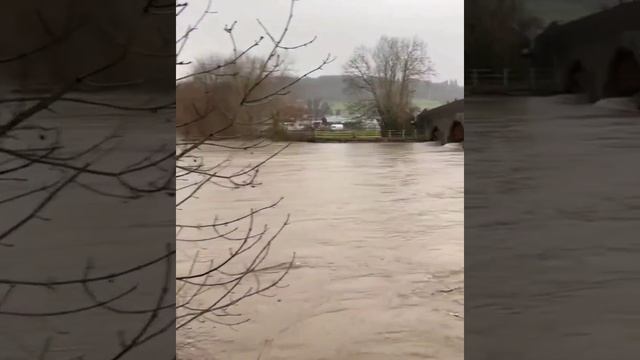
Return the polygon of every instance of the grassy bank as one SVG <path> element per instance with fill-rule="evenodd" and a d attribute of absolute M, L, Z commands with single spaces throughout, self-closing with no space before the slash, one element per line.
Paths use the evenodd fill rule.
<path fill-rule="evenodd" d="M 293 131 L 280 133 L 276 140 L 290 141 L 313 142 L 414 142 L 425 141 L 424 137 L 420 137 L 416 136 L 415 132 L 393 131 L 387 132 L 385 137 L 379 130 L 351 130 L 329 131 L 316 130 L 314 131 Z"/>

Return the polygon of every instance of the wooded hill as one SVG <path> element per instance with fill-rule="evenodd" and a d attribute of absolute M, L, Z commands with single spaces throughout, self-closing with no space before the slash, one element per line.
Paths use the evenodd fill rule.
<path fill-rule="evenodd" d="M 338 75 L 334 76 L 322 76 L 315 78 L 304 78 L 291 89 L 291 93 L 294 98 L 305 100 L 306 99 L 320 98 L 326 101 L 341 101 L 348 102 L 358 98 L 347 91 L 344 76 Z M 415 99 L 426 99 L 444 103 L 465 97 L 464 96 L 464 88 L 455 82 L 451 81 L 441 82 L 434 82 L 420 81 L 416 87 Z"/>

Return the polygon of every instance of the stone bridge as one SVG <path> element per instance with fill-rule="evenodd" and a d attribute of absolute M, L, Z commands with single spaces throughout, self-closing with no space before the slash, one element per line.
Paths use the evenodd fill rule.
<path fill-rule="evenodd" d="M 532 51 L 532 60 L 535 67 L 553 69 L 555 91 L 587 94 L 591 101 L 609 97 L 621 97 L 632 96 L 640 92 L 640 1 L 626 3 L 561 25 L 553 23 L 535 39 Z"/>
<path fill-rule="evenodd" d="M 425 110 L 416 117 L 415 124 L 416 130 L 419 136 L 425 138 L 429 141 L 437 141 L 443 144 L 454 142 L 464 142 L 464 100 L 457 100 L 452 102 L 430 110 Z"/>

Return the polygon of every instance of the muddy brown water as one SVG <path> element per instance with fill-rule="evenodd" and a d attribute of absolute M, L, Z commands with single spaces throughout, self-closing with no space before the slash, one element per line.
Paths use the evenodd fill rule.
<path fill-rule="evenodd" d="M 640 274 L 637 261 L 640 251 L 637 232 L 640 215 L 640 199 L 637 195 L 640 116 L 629 99 L 607 99 L 594 104 L 586 103 L 578 97 L 564 95 L 549 97 L 475 97 L 465 99 L 465 118 L 474 126 L 467 126 L 465 149 L 465 202 L 466 320 L 465 345 L 468 359 L 608 359 L 637 359 L 640 335 L 637 285 Z"/>
<path fill-rule="evenodd" d="M 279 235 L 269 255 L 272 262 L 285 261 L 295 253 L 295 264 L 285 279 L 286 286 L 269 292 L 270 297 L 255 297 L 238 304 L 232 311 L 251 320 L 232 328 L 207 321 L 195 322 L 178 333 L 179 359 L 310 359 L 463 359 L 464 287 L 463 249 L 464 195 L 464 154 L 458 143 L 442 146 L 426 143 L 382 144 L 322 144 L 296 143 L 268 163 L 259 174 L 260 186 L 238 190 L 210 187 L 193 202 L 177 213 L 178 222 L 204 222 L 208 219 L 242 214 L 252 208 L 258 208 L 284 197 L 280 205 L 258 216 L 255 223 L 278 225 L 290 214 L 290 225 Z M 186 270 L 195 251 L 215 257 L 213 245 L 179 242 L 177 274 Z M 239 164 L 259 161 L 278 147 L 272 147 L 234 155 L 233 162 Z M 220 150 L 204 153 L 207 161 L 213 163 L 228 155 Z"/>
<path fill-rule="evenodd" d="M 166 253 L 166 240 L 172 238 L 175 218 L 172 198 L 163 193 L 149 194 L 137 200 L 127 201 L 111 194 L 128 194 L 116 179 L 84 173 L 58 193 L 39 212 L 40 218 L 34 218 L 1 240 L 12 247 L 0 246 L 0 280 L 43 282 L 82 279 L 89 263 L 94 264 L 89 276 L 118 273 L 149 261 Z M 72 284 L 53 287 L 17 286 L 12 289 L 6 283 L 0 285 L 1 302 L 0 319 L 0 359 L 88 359 L 113 357 L 120 352 L 119 334 L 128 337 L 139 332 L 148 317 L 144 312 L 118 313 L 99 307 L 81 286 Z M 151 155 L 171 154 L 175 143 L 175 129 L 171 111 L 161 111 L 155 114 L 126 111 L 69 102 L 57 102 L 51 106 L 52 111 L 42 111 L 23 124 L 59 129 L 59 150 L 52 156 L 61 157 L 84 154 L 67 163 L 82 167 L 91 161 L 91 168 L 116 172 Z M 0 228 L 3 233 L 34 211 L 48 194 L 38 193 L 11 201 L 5 200 L 28 191 L 68 179 L 74 171 L 64 171 L 42 163 L 3 174 L 0 178 Z M 94 282 L 90 287 L 99 299 L 110 299 L 128 289 L 136 288 L 110 305 L 118 309 L 152 309 L 158 301 L 158 294 L 165 276 L 165 263 L 119 277 L 116 281 Z M 69 97 L 136 107 L 170 103 L 173 99 L 172 93 L 168 96 L 116 92 L 90 95 L 70 93 Z M 19 131 L 20 136 L 0 139 L 2 149 L 45 148 L 52 145 L 55 133 L 51 130 Z M 174 334 L 166 331 L 130 354 L 130 358 L 146 358 L 163 359 L 174 352 Z M 137 174 L 132 181 L 145 188 L 149 181 L 164 175 L 155 168 Z M 172 323 L 173 313 L 171 306 L 174 300 L 169 297 L 164 302 L 169 308 L 160 312 L 154 327 Z M 25 107 L 9 103 L 0 106 L 0 124 Z M 0 172 L 18 167 L 4 151 L 0 156 Z M 161 166 L 172 169 L 172 159 L 168 158 Z M 104 142 L 105 138 L 114 134 L 120 137 Z M 25 179 L 8 182 L 8 178 Z M 159 149 L 159 143 L 164 143 L 165 149 Z M 87 186 L 102 192 L 89 191 Z M 32 314 L 53 314 L 46 317 Z"/>

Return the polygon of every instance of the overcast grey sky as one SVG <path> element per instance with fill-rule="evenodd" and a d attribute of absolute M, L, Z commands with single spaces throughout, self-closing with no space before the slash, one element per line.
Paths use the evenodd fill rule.
<path fill-rule="evenodd" d="M 316 66 L 330 52 L 337 60 L 313 76 L 341 74 L 344 63 L 350 56 L 354 48 L 360 45 L 373 46 L 381 35 L 408 37 L 418 36 L 428 44 L 428 50 L 437 71 L 436 81 L 455 79 L 462 85 L 464 77 L 464 0 L 299 0 L 296 4 L 293 22 L 286 45 L 294 45 L 308 41 L 317 35 L 317 40 L 312 45 L 291 52 L 290 57 L 293 61 L 293 71 L 304 72 Z M 263 33 L 255 18 L 259 18 L 274 34 L 282 30 L 288 13 L 289 0 L 213 0 L 213 10 L 218 13 L 209 15 L 198 31 L 194 32 L 180 60 L 192 60 L 213 53 L 230 53 L 232 48 L 228 35 L 222 29 L 237 20 L 235 35 L 240 49 L 248 46 Z M 205 7 L 207 0 L 191 0 L 189 9 L 177 18 L 177 35 L 181 34 L 185 27 L 194 23 Z M 255 54 L 263 54 L 268 51 L 266 41 Z M 179 75 L 184 73 L 186 67 L 178 67 Z"/>

